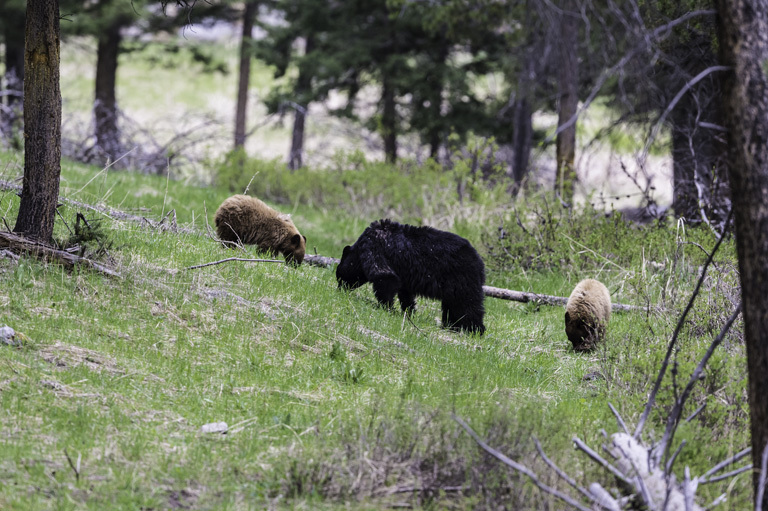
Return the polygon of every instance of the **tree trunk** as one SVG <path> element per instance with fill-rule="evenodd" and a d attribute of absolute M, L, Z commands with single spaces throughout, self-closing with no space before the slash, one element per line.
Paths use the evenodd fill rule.
<path fill-rule="evenodd" d="M 236 149 L 244 147 L 246 136 L 246 122 L 248 91 L 249 88 L 252 38 L 252 33 L 255 19 L 258 8 L 258 0 L 248 0 L 245 5 L 245 10 L 243 16 L 243 22 L 241 39 L 240 54 L 238 88 L 234 136 L 234 148 Z"/>
<path fill-rule="evenodd" d="M 521 89 L 522 96 L 515 101 L 513 112 L 513 154 L 512 173 L 515 190 L 518 190 L 527 174 L 531 149 L 533 140 L 532 113 L 530 103 L 527 97 L 527 90 L 523 91 Z"/>
<path fill-rule="evenodd" d="M 121 42 L 120 25 L 116 24 L 100 35 L 98 39 L 94 111 L 96 144 L 112 162 L 119 157 L 121 152 L 120 136 L 117 123 L 116 80 L 120 42 Z"/>
<path fill-rule="evenodd" d="M 563 11 L 560 16 L 560 57 L 558 77 L 559 83 L 559 100 L 558 127 L 566 123 L 576 114 L 578 105 L 578 57 L 577 53 L 578 35 L 578 28 L 577 6 L 574 0 L 563 0 Z M 576 122 L 558 133 L 556 144 L 556 158 L 557 180 L 556 187 L 563 201 L 570 204 L 573 200 L 574 187 L 578 179 L 575 170 Z"/>
<path fill-rule="evenodd" d="M 435 63 L 433 75 L 429 77 L 430 92 L 428 113 L 430 122 L 427 135 L 430 151 L 430 157 L 437 162 L 443 136 L 443 125 L 442 102 L 443 93 L 445 78 L 445 68 L 449 50 L 448 43 L 441 39 L 441 44 L 435 56 Z"/>
<path fill-rule="evenodd" d="M 391 80 L 388 76 L 384 76 L 382 80 L 382 116 L 381 127 L 386 161 L 390 163 L 395 163 L 397 156 L 397 126 L 395 95 Z"/>
<path fill-rule="evenodd" d="M 294 123 L 288 167 L 292 170 L 300 168 L 303 164 L 304 132 L 306 116 L 308 112 L 309 101 L 308 97 L 311 92 L 311 85 L 312 75 L 305 65 L 300 67 L 296 90 L 296 99 Z M 314 47 L 314 38 L 311 34 L 306 38 L 305 57 L 313 51 Z"/>
<path fill-rule="evenodd" d="M 715 0 L 721 63 L 732 68 L 725 78 L 723 99 L 725 126 L 728 130 L 728 167 L 733 200 L 747 352 L 748 392 L 750 407 L 753 478 L 756 500 L 763 451 L 768 443 L 768 342 L 768 250 L 768 79 L 764 65 L 768 60 L 768 0 Z M 762 497 L 762 509 L 768 509 L 768 491 Z"/>
<path fill-rule="evenodd" d="M 55 212 L 58 199 L 59 188 L 61 145 L 61 100 L 59 71 L 60 47 L 59 0 L 28 0 L 26 15 L 25 79 L 24 84 L 25 159 L 21 203 L 14 231 L 48 243 L 52 238 Z"/>

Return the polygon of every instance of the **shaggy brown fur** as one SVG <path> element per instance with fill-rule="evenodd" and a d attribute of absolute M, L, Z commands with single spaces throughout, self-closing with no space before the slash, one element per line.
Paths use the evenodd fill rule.
<path fill-rule="evenodd" d="M 304 259 L 306 248 L 306 237 L 302 236 L 288 215 L 282 214 L 268 206 L 258 199 L 244 195 L 234 195 L 225 200 L 215 213 L 215 222 L 219 238 L 231 247 L 233 243 L 256 244 L 260 250 L 270 252 L 273 256 L 279 253 L 284 255 L 286 262 L 300 264 Z"/>
<path fill-rule="evenodd" d="M 585 279 L 578 283 L 569 297 L 566 307 L 565 318 L 565 325 L 567 337 L 572 343 L 575 351 L 587 351 L 593 349 L 599 341 L 603 339 L 611 312 L 611 300 L 609 291 L 601 282 L 591 279 Z"/>

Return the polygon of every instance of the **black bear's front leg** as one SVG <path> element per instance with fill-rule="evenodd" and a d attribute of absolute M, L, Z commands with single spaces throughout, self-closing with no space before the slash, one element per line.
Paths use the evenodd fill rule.
<path fill-rule="evenodd" d="M 413 293 L 405 288 L 401 288 L 398 292 L 398 299 L 399 299 L 402 311 L 410 315 L 414 311 L 415 307 L 415 299 Z"/>
<path fill-rule="evenodd" d="M 400 279 L 394 275 L 388 275 L 375 278 L 372 282 L 373 290 L 377 300 L 381 305 L 389 309 L 393 307 L 394 299 L 401 286 Z"/>

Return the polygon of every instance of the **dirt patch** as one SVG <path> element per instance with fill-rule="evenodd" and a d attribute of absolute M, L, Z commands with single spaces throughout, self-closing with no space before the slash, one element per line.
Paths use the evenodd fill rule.
<path fill-rule="evenodd" d="M 53 345 L 47 346 L 40 350 L 40 356 L 46 361 L 61 369 L 83 365 L 96 372 L 106 371 L 111 374 L 116 374 L 120 375 L 125 374 L 125 370 L 119 367 L 115 361 L 108 357 L 98 352 L 72 345 L 68 345 L 58 342 Z"/>

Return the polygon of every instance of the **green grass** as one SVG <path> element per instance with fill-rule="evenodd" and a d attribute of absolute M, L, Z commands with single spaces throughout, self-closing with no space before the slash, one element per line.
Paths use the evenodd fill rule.
<path fill-rule="evenodd" d="M 599 276 L 622 302 L 640 304 L 665 298 L 666 311 L 617 313 L 611 319 L 607 343 L 593 354 L 574 354 L 564 333 L 562 308 L 486 299 L 486 335 L 479 337 L 439 329 L 440 302 L 420 298 L 412 320 L 377 307 L 369 285 L 350 293 L 338 291 L 333 270 L 303 265 L 227 263 L 191 271 L 185 267 L 236 255 L 257 256 L 251 246 L 244 255 L 223 248 L 207 235 L 206 224 L 229 191 L 133 173 L 109 171 L 63 162 L 60 214 L 71 227 L 79 210 L 90 219 L 102 218 L 114 244 L 107 261 L 122 273 L 119 279 L 30 259 L 0 259 L 0 322 L 16 329 L 21 347 L 0 346 L 0 505 L 1 509 L 260 509 L 264 508 L 377 509 L 404 503 L 418 507 L 539 509 L 559 505 L 486 457 L 449 416 L 459 414 L 500 450 L 537 470 L 548 483 L 564 486 L 536 455 L 531 437 L 539 437 L 548 455 L 580 481 L 614 484 L 569 444 L 575 434 L 597 449 L 603 440 L 599 430 L 617 431 L 608 403 L 613 403 L 632 426 L 639 416 L 676 321 L 704 257 L 699 247 L 678 243 L 693 240 L 709 251 L 714 243 L 707 231 L 680 232 L 665 226 L 648 236 L 626 232 L 614 244 L 615 265 L 607 264 L 597 236 L 587 242 L 600 257 L 571 258 L 568 245 L 553 244 L 547 267 L 489 266 L 489 285 L 566 296 L 581 277 Z M 688 464 L 696 475 L 748 444 L 743 347 L 737 326 L 687 407 L 688 413 L 705 401 L 709 405 L 694 421 L 682 425 L 676 439 L 689 441 L 676 466 L 679 473 Z M 683 333 L 675 360 L 678 380 L 666 379 L 648 430 L 651 438 L 659 438 L 665 410 L 728 315 L 735 287 L 733 245 L 728 241 Z M 373 199 L 360 211 L 295 197 L 288 188 L 286 202 L 272 205 L 291 213 L 313 252 L 336 257 L 372 220 L 388 213 Z M 730 500 L 720 509 L 744 509 L 750 498 L 750 477 L 743 476 L 699 489 L 704 504 L 725 492 Z M 458 227 L 486 256 L 498 224 L 468 215 Z M 117 208 L 152 221 L 117 220 L 77 206 L 71 201 Z M 0 215 L 13 227 L 19 199 L 13 192 L 0 192 Z M 0 179 L 20 176 L 19 155 L 0 152 Z M 183 232 L 153 227 L 172 209 Z M 202 425 L 223 421 L 229 425 L 229 434 L 201 433 Z M 610 224 L 576 223 L 610 236 Z M 63 220 L 56 219 L 56 239 L 69 236 Z M 658 254 L 652 267 L 642 254 Z M 412 219 L 420 212 L 408 209 L 402 215 Z M 563 222 L 556 234 L 570 234 Z M 604 378 L 583 379 L 596 371 Z"/>

